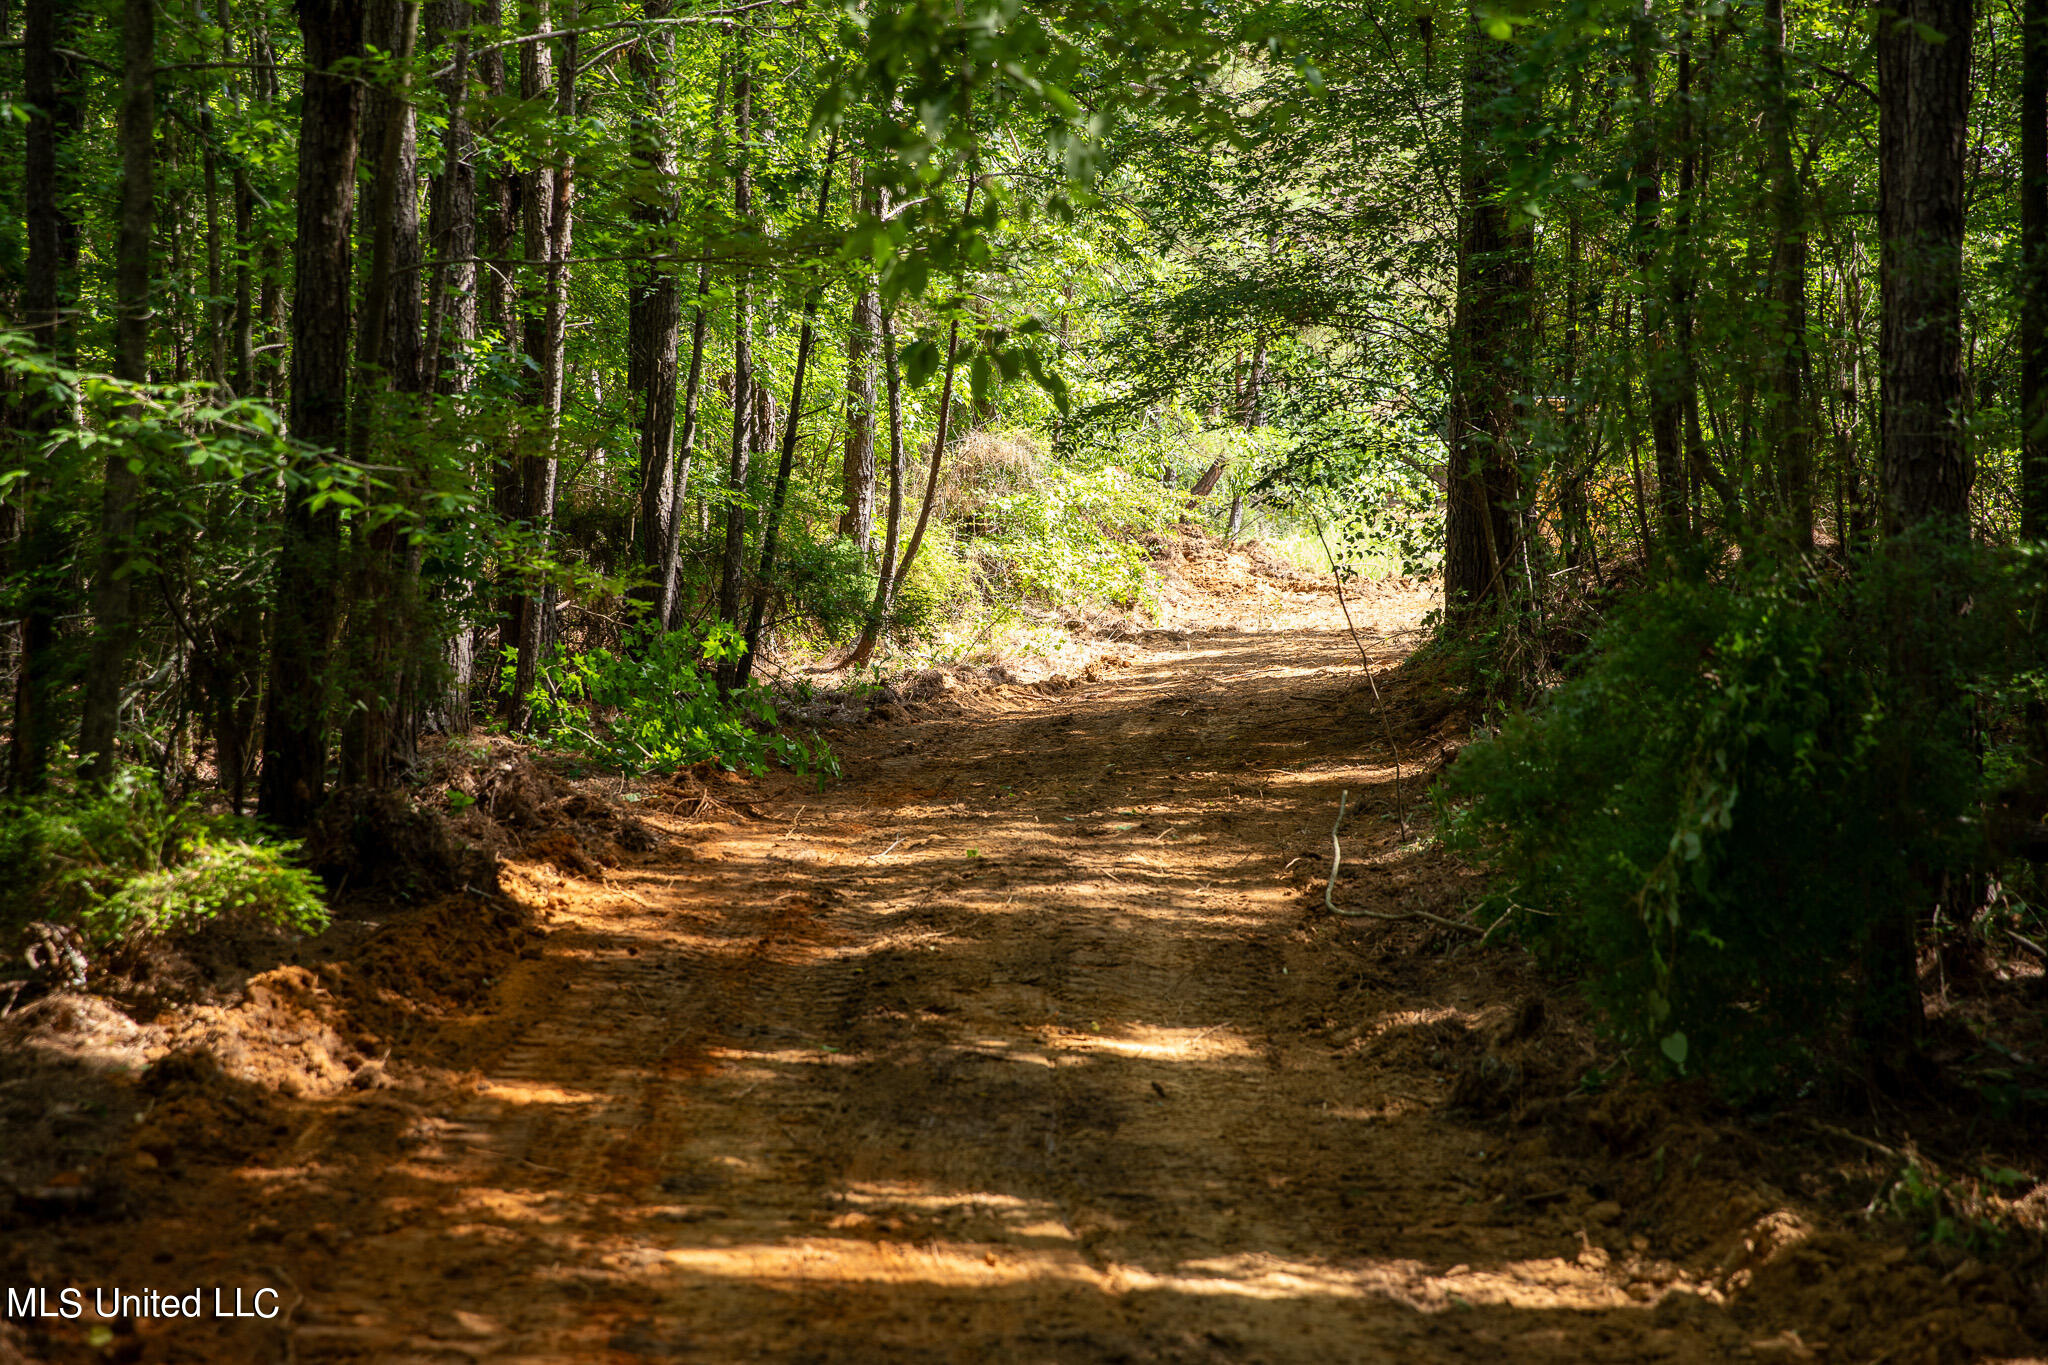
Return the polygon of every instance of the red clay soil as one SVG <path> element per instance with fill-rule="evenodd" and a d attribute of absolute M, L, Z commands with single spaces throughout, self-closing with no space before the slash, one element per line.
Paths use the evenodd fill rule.
<path fill-rule="evenodd" d="M 1415 760 L 1437 761 L 1441 742 L 1406 713 L 1406 841 L 1382 730 L 1329 592 L 1211 559 L 1184 570 L 1208 603 L 1188 627 L 1123 642 L 1124 665 L 1072 686 L 964 685 L 916 715 L 840 735 L 848 776 L 821 793 L 789 777 L 718 788 L 719 803 L 655 782 L 631 791 L 657 846 L 606 868 L 583 858 L 507 861 L 501 902 L 468 895 L 393 919 L 352 966 L 290 965 L 257 980 L 244 1004 L 174 1018 L 119 1140 L 69 1179 L 100 1192 L 80 1206 L 9 1215 L 0 1274 L 11 1285 L 279 1291 L 277 1319 L 47 1322 L 0 1337 L 0 1361 L 987 1362 L 2025 1360 L 2044 1318 L 2037 1283 L 1997 1259 L 1923 1254 L 1906 1231 L 1845 1219 L 1756 1133 L 1683 1094 L 1590 1095 L 1574 1084 L 1596 1047 L 1570 997 L 1552 998 L 1521 951 L 1416 924 L 1333 919 L 1321 908 L 1330 826 L 1342 790 L 1353 794 L 1340 905 L 1458 915 L 1472 878 L 1424 837 Z M 1428 602 L 1396 586 L 1353 608 L 1377 664 L 1399 660 Z M 1825 1152 L 1840 1181 L 1883 1177 L 1883 1158 L 1846 1143 Z"/>

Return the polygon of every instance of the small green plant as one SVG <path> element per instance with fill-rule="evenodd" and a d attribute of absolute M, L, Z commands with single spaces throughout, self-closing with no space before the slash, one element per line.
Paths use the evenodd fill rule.
<path fill-rule="evenodd" d="M 17 801 L 0 811 L 0 859 L 15 872 L 0 893 L 1 918 L 16 924 L 40 917 L 79 924 L 96 943 L 108 945 L 147 936 L 183 932 L 220 919 L 312 933 L 326 926 L 328 916 L 316 877 L 290 861 L 298 845 L 265 838 L 252 822 L 203 812 L 194 802 L 171 800 L 148 770 L 131 768 L 120 771 L 105 788 Z"/>
<path fill-rule="evenodd" d="M 324 928 L 329 918 L 313 874 L 287 861 L 291 846 L 245 840 L 219 840 L 200 833 L 180 842 L 176 863 L 122 880 L 112 894 L 87 907 L 81 919 L 91 937 L 107 942 L 192 929 L 215 919 L 238 919 L 309 934 Z"/>
<path fill-rule="evenodd" d="M 715 665 L 737 658 L 744 646 L 730 624 L 720 623 L 702 632 L 652 632 L 630 638 L 622 650 L 590 649 L 575 653 L 558 652 L 542 663 L 531 699 L 536 733 L 544 744 L 584 754 L 605 767 L 626 772 L 666 772 L 708 761 L 761 775 L 774 760 L 799 772 L 836 776 L 841 769 L 825 741 L 780 732 L 777 711 L 770 691 L 758 683 L 722 696 L 715 683 Z"/>
<path fill-rule="evenodd" d="M 1976 1179 L 1946 1176 L 1909 1153 L 1908 1160 L 1873 1201 L 1872 1208 L 1882 1205 L 1893 1218 L 1916 1229 L 1919 1242 L 1939 1246 L 1953 1246 L 1976 1255 L 1991 1255 L 2002 1249 L 2012 1228 L 2004 1205 L 2028 1179 L 2022 1172 L 2009 1168 L 1982 1167 Z"/>

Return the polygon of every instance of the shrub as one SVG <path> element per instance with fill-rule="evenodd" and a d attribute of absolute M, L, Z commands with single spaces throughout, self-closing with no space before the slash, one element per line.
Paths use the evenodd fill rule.
<path fill-rule="evenodd" d="M 706 761 L 763 774 L 771 757 L 801 772 L 839 773 L 836 759 L 823 741 L 779 733 L 774 699 L 760 683 L 722 697 L 712 672 L 719 661 L 738 657 L 743 644 L 729 624 L 719 623 L 700 633 L 655 631 L 632 636 L 621 651 L 598 648 L 556 653 L 543 662 L 531 697 L 536 735 L 542 743 L 583 753 L 605 766 L 629 772 L 669 771 Z"/>
<path fill-rule="evenodd" d="M 2036 591 L 2023 559 L 1928 546 L 1861 564 L 1854 577 L 1832 583 L 1756 569 L 1724 582 L 1666 580 L 1623 608 L 1596 641 L 1583 672 L 1464 752 L 1439 789 L 1451 843 L 1486 854 L 1499 874 L 1495 912 L 1538 911 L 1521 928 L 1557 957 L 1589 968 L 1589 989 L 1625 1038 L 1656 1047 L 1676 1068 L 1708 1067 L 1741 1084 L 1762 1085 L 1792 1057 L 1783 1041 L 1818 1042 L 1850 1020 L 1867 985 L 1857 974 L 1880 923 L 1932 906 L 1941 881 L 1983 866 L 1984 767 L 1974 729 L 1981 715 L 2012 711 L 2036 649 L 2027 630 Z"/>
<path fill-rule="evenodd" d="M 309 933 L 325 928 L 328 916 L 313 874 L 288 862 L 291 846 L 245 840 L 218 840 L 200 834 L 181 844 L 178 862 L 127 878 L 109 895 L 86 909 L 82 921 L 91 935 L 102 942 L 194 928 L 211 920 L 227 918 Z"/>
<path fill-rule="evenodd" d="M 1055 463 L 1044 470 L 1037 487 L 994 499 L 985 515 L 993 529 L 992 547 L 1005 562 L 1017 588 L 1024 596 L 1052 604 L 1106 602 L 1129 607 L 1147 600 L 1151 589 L 1150 556 L 1139 534 L 1168 526 L 1183 507 L 1186 492 L 1134 477 L 1115 465 L 1083 472 Z"/>
<path fill-rule="evenodd" d="M 150 935 L 189 931 L 217 918 L 308 933 L 323 928 L 328 920 L 316 877 L 289 861 L 299 846 L 265 838 L 250 821 L 204 813 L 192 801 L 172 801 L 146 769 L 122 769 L 104 790 L 17 800 L 0 812 L 0 863 L 11 871 L 0 897 L 8 923 L 50 919 L 80 924 L 94 941 L 104 945 Z"/>

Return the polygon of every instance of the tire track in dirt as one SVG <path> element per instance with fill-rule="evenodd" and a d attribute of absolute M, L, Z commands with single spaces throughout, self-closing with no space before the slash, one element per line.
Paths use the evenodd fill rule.
<path fill-rule="evenodd" d="M 1488 1006 L 1483 970 L 1449 999 L 1441 969 L 1358 988 L 1358 935 L 1309 916 L 1289 865 L 1315 848 L 1335 787 L 1383 788 L 1389 775 L 1358 710 L 1344 640 L 1318 618 L 1313 629 L 1203 635 L 1147 650 L 1119 681 L 1005 711 L 919 724 L 850 756 L 855 778 L 829 793 L 786 792 L 777 820 L 680 829 L 694 860 L 615 876 L 623 896 L 566 900 L 551 951 L 583 954 L 579 971 L 481 1077 L 428 1149 L 383 1175 L 433 1187 L 440 1203 L 413 1195 L 406 1228 L 358 1240 L 335 1265 L 297 1340 L 297 1357 L 887 1361 L 1193 1361 L 1450 1360 L 1509 1347 L 1517 1359 L 1722 1359 L 1735 1329 L 1710 1315 L 1673 1326 L 1644 1306 L 1678 1277 L 1620 1259 L 1540 1213 L 1482 1202 L 1485 1136 L 1434 1116 L 1447 1077 L 1432 1065 L 1369 1065 L 1315 1037 L 1310 1015 L 1334 996 L 1373 1009 L 1394 1038 Z M 1391 829 L 1353 830 L 1359 857 L 1401 853 Z M 326 1324 L 339 1308 L 357 1319 L 353 1337 Z"/>
<path fill-rule="evenodd" d="M 1010 692 L 974 712 L 849 739 L 848 780 L 826 792 L 765 783 L 748 819 L 668 822 L 671 844 L 598 886 L 519 867 L 510 879 L 549 922 L 545 952 L 510 969 L 461 1078 L 353 1101 L 352 1117 L 307 1128 L 288 1161 L 259 1172 L 262 1236 L 242 1229 L 253 1196 L 224 1194 L 220 1235 L 301 1293 L 289 1325 L 195 1357 L 161 1334 L 149 1359 L 345 1361 L 1247 1362 L 1728 1359 L 1748 1338 L 1700 1287 L 1582 1209 L 1502 1193 L 1497 1136 L 1440 1116 L 1456 1065 L 1443 1040 L 1511 1014 L 1521 970 L 1489 957 L 1449 959 L 1381 926 L 1332 923 L 1318 908 L 1328 821 L 1340 788 L 1387 806 L 1392 773 L 1331 604 L 1301 595 L 1272 629 L 1218 628 L 1147 639 L 1117 679 L 1051 696 Z M 1347 856 L 1365 868 L 1345 894 L 1384 907 L 1455 903 L 1456 868 L 1365 814 L 1347 831 Z M 1376 653 L 1391 663 L 1422 605 L 1406 594 L 1361 612 Z"/>

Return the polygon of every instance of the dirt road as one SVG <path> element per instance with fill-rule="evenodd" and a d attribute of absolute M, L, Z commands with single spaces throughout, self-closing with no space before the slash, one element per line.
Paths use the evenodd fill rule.
<path fill-rule="evenodd" d="M 597 883 L 523 866 L 510 884 L 541 911 L 548 938 L 492 987 L 486 1008 L 441 1023 L 467 1064 L 434 1086 L 361 1091 L 303 1110 L 285 1147 L 259 1163 L 188 1174 L 200 1196 L 165 1204 L 123 1243 L 129 1275 L 283 1287 L 288 1321 L 142 1325 L 125 1359 L 924 1362 L 1712 1361 L 1753 1352 L 1810 1359 L 1816 1343 L 1730 1309 L 1673 1251 L 1672 1216 L 1621 1204 L 1595 1164 L 1565 1162 L 1542 1134 L 1447 1117 L 1444 1101 L 1493 1038 L 1578 1056 L 1581 1026 L 1541 1003 L 1518 953 L 1460 950 L 1411 926 L 1332 920 L 1320 908 L 1329 826 L 1341 789 L 1365 806 L 1347 832 L 1345 904 L 1455 912 L 1464 888 L 1444 855 L 1398 831 L 1391 770 L 1351 644 L 1327 598 L 1272 591 L 1201 630 L 1132 641 L 1127 666 L 1058 694 L 1002 689 L 958 716 L 869 729 L 849 746 L 849 779 L 820 795 L 792 784 L 722 821 L 651 815 L 673 841 Z M 1427 603 L 1397 591 L 1363 606 L 1367 648 L 1392 662 Z M 51 1273 L 93 1274 L 76 1253 Z"/>

